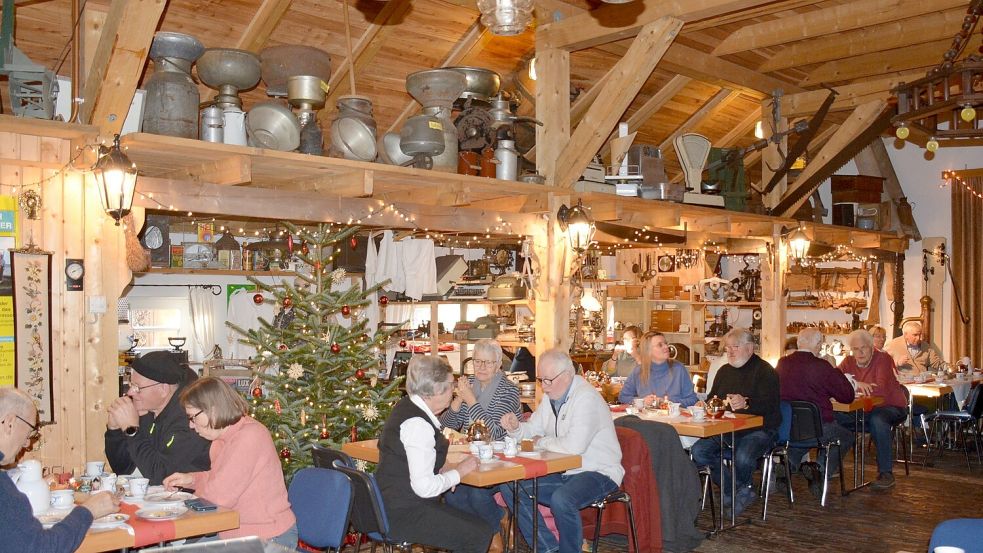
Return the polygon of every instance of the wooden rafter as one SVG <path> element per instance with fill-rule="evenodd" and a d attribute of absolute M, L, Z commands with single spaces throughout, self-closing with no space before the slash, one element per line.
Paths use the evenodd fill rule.
<path fill-rule="evenodd" d="M 891 95 L 890 90 L 902 82 L 909 82 L 924 77 L 924 72 L 910 72 L 900 75 L 870 80 L 836 87 L 838 95 L 830 109 L 831 112 L 852 110 L 862 104 L 877 98 L 887 98 Z M 782 98 L 782 113 L 791 118 L 814 114 L 828 95 L 828 91 L 823 89 L 787 95 Z"/>
<path fill-rule="evenodd" d="M 725 39 L 714 50 L 714 55 L 723 55 L 784 44 L 837 33 L 906 18 L 915 17 L 965 5 L 965 0 L 863 0 L 850 2 L 820 10 L 758 23 L 740 28 Z"/>
<path fill-rule="evenodd" d="M 854 157 L 859 173 L 865 175 L 875 175 L 884 178 L 884 191 L 891 200 L 896 201 L 905 197 L 901 184 L 885 146 L 883 140 L 873 140 L 870 145 Z M 917 225 L 917 221 L 912 220 L 911 228 L 903 229 L 914 241 L 920 241 L 922 237 Z"/>
<path fill-rule="evenodd" d="M 670 16 L 685 22 L 698 21 L 770 3 L 770 0 L 636 0 L 631 10 L 619 5 L 604 5 L 590 12 L 543 25 L 537 29 L 537 48 L 558 48 L 574 51 L 636 36 L 644 26 L 665 16 Z"/>
<path fill-rule="evenodd" d="M 480 22 L 476 19 L 443 60 L 439 67 L 455 66 L 460 64 L 465 57 L 474 52 L 480 52 L 489 34 Z M 412 112 L 419 109 L 417 101 L 410 99 L 386 131 L 393 132 L 400 127 Z"/>
<path fill-rule="evenodd" d="M 552 184 L 557 173 L 558 161 L 571 138 L 571 122 L 569 102 L 570 52 L 560 49 L 538 49 L 537 54 L 537 64 L 540 76 L 536 88 L 536 115 L 544 124 L 536 128 L 536 136 L 539 153 L 536 160 L 538 172 L 546 177 L 547 184 Z M 592 110 L 596 103 L 591 103 Z M 590 115 L 590 110 L 585 117 Z"/>
<path fill-rule="evenodd" d="M 575 182 L 604 141 L 670 45 L 684 23 L 680 19 L 665 17 L 647 25 L 639 32 L 625 56 L 617 63 L 615 72 L 607 82 L 588 112 L 556 160 L 556 172 L 553 176 L 553 181 L 557 186 L 570 188 Z"/>
<path fill-rule="evenodd" d="M 900 48 L 889 51 L 872 53 L 853 57 L 849 59 L 826 62 L 815 69 L 802 81 L 802 85 L 813 85 L 826 82 L 840 82 L 878 75 L 900 72 L 937 65 L 942 59 L 942 54 L 951 45 L 951 38 L 939 41 Z"/>
<path fill-rule="evenodd" d="M 781 89 L 787 93 L 796 93 L 804 90 L 793 83 L 767 75 L 682 44 L 674 43 L 659 64 L 659 69 L 688 76 L 707 83 L 747 92 L 754 96 L 769 95 L 776 89 Z"/>
<path fill-rule="evenodd" d="M 265 46 L 270 36 L 277 26 L 290 6 L 292 0 L 263 0 L 247 27 L 234 48 L 251 51 L 257 53 Z"/>
<path fill-rule="evenodd" d="M 410 0 L 393 0 L 385 4 L 353 47 L 352 55 L 355 60 L 354 64 L 356 72 L 372 62 L 384 44 L 388 36 L 397 30 L 397 26 L 390 22 L 401 21 L 409 11 L 411 6 Z M 336 61 L 336 67 L 329 80 L 329 95 L 326 101 L 326 106 L 333 107 L 338 97 L 344 94 L 350 94 L 347 78 L 351 66 L 348 59 Z"/>
<path fill-rule="evenodd" d="M 738 97 L 740 93 L 725 88 L 718 91 L 700 107 L 697 111 L 692 114 L 663 141 L 659 146 L 660 151 L 666 151 L 676 137 L 691 131 L 709 117 L 720 108 L 724 107 Z"/>
<path fill-rule="evenodd" d="M 774 214 L 780 217 L 789 217 L 804 203 L 820 183 L 808 184 L 817 173 L 824 168 L 845 149 L 867 131 L 881 116 L 887 106 L 885 100 L 876 100 L 860 106 L 853 111 L 849 117 L 838 129 L 815 157 L 800 174 L 783 195 L 781 201 L 776 205 Z"/>
<path fill-rule="evenodd" d="M 117 134 L 122 127 L 146 61 L 152 39 L 166 4 L 166 0 L 114 0 L 110 6 L 93 60 L 86 78 L 80 115 L 81 121 L 97 125 L 104 134 Z"/>
<path fill-rule="evenodd" d="M 692 81 L 689 77 L 685 77 L 680 75 L 675 75 L 667 84 L 661 88 L 654 94 L 638 109 L 631 114 L 626 121 L 629 133 L 637 131 L 658 111 Z M 612 133 L 601 152 L 601 157 L 606 158 L 610 151 L 610 139 L 614 137 Z"/>
<path fill-rule="evenodd" d="M 753 129 L 757 121 L 761 119 L 761 115 L 762 111 L 760 106 L 751 111 L 747 116 L 720 139 L 712 141 L 712 146 L 720 148 L 725 148 L 731 146 L 738 140 L 749 134 Z M 679 172 L 669 180 L 673 183 L 681 182 L 684 177 L 683 173 Z"/>
<path fill-rule="evenodd" d="M 758 71 L 767 72 L 848 58 L 859 55 L 890 50 L 933 41 L 952 36 L 959 31 L 964 15 L 964 10 L 956 9 L 909 19 L 905 19 L 805 41 L 801 41 L 785 46 L 758 67 Z"/>

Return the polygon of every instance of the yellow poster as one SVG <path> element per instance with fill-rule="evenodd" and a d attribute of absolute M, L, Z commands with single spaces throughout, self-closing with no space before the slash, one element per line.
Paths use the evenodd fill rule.
<path fill-rule="evenodd" d="M 17 199 L 13 196 L 0 196 L 0 386 L 14 386 L 15 360 L 13 293 L 10 260 L 10 250 L 17 247 L 18 226 L 17 209 Z"/>

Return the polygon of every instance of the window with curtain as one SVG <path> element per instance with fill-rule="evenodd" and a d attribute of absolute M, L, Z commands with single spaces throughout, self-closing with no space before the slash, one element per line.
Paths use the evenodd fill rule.
<path fill-rule="evenodd" d="M 168 338 L 175 336 L 183 336 L 189 338 L 189 343 L 191 336 L 190 305 L 187 297 L 128 297 L 130 308 L 130 319 L 134 336 L 140 340 L 135 352 L 142 353 L 153 350 L 170 349 Z"/>
<path fill-rule="evenodd" d="M 962 183 L 954 179 L 951 186 L 952 200 L 952 248 L 951 257 L 954 291 L 962 305 L 963 314 L 970 320 L 965 324 L 955 306 L 952 310 L 952 359 L 956 360 L 964 356 L 969 356 L 975 368 L 983 365 L 983 281 L 980 277 L 983 273 L 983 234 L 979 231 L 983 224 L 983 171 L 975 170 L 961 176 Z"/>

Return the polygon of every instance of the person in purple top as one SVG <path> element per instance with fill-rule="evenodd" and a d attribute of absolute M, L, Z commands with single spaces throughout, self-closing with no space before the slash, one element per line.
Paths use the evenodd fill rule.
<path fill-rule="evenodd" d="M 647 408 L 667 396 L 670 401 L 680 403 L 684 407 L 692 406 L 698 402 L 688 371 L 682 364 L 670 358 L 670 351 L 665 336 L 658 332 L 649 331 L 643 336 L 641 342 L 641 364 L 632 371 L 624 384 L 619 396 L 619 402 L 626 404 L 637 398 L 643 399 Z"/>
<path fill-rule="evenodd" d="M 840 440 L 840 448 L 831 450 L 829 459 L 831 471 L 824 472 L 822 456 L 819 463 L 807 463 L 802 468 L 802 472 L 810 482 L 810 491 L 819 498 L 822 493 L 822 473 L 833 476 L 842 455 L 853 447 L 855 440 L 854 433 L 837 423 L 832 409 L 831 398 L 841 403 L 851 403 L 855 395 L 851 384 L 844 374 L 819 356 L 823 335 L 817 328 L 806 328 L 799 332 L 797 340 L 798 350 L 780 359 L 776 368 L 780 382 L 781 401 L 807 401 L 817 405 L 822 419 L 823 440 Z M 797 447 L 792 442 L 789 449 L 789 460 L 795 467 L 810 448 L 806 447 Z"/>

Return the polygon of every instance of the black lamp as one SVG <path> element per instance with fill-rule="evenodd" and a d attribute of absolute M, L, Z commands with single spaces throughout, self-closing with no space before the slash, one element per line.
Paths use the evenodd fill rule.
<path fill-rule="evenodd" d="M 576 205 L 570 208 L 565 205 L 561 205 L 557 213 L 557 219 L 560 225 L 561 229 L 567 232 L 571 248 L 578 253 L 582 253 L 588 249 L 594 236 L 595 228 L 594 224 L 583 205 L 580 199 Z"/>
<path fill-rule="evenodd" d="M 100 197 L 103 208 L 115 221 L 116 226 L 120 225 L 120 219 L 126 216 L 131 210 L 134 194 L 137 175 L 137 168 L 122 151 L 119 144 L 120 136 L 116 134 L 112 148 L 100 147 L 100 156 L 92 170 L 100 191 Z"/>

